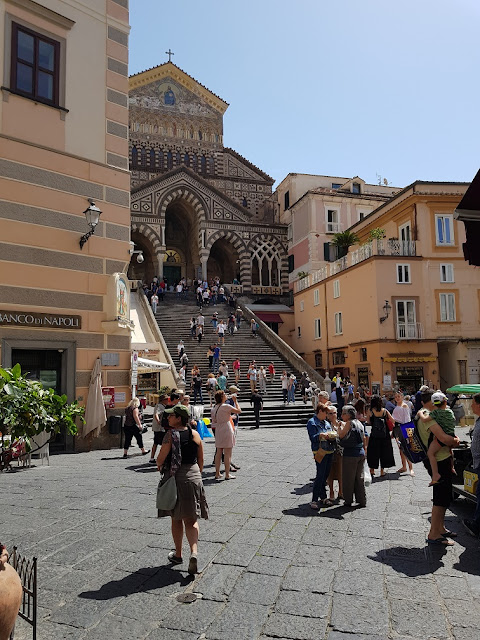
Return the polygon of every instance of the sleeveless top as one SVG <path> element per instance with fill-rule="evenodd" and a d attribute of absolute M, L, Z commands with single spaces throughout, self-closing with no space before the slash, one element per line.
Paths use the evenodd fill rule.
<path fill-rule="evenodd" d="M 124 426 L 127 427 L 132 427 L 136 425 L 133 415 L 133 408 L 131 407 L 127 407 L 125 411 L 125 421 Z"/>
<path fill-rule="evenodd" d="M 197 456 L 198 446 L 196 442 L 193 440 L 192 430 L 189 426 L 188 429 L 184 431 L 179 431 L 180 441 L 180 446 L 182 457 L 182 464 L 193 464 L 197 463 Z"/>

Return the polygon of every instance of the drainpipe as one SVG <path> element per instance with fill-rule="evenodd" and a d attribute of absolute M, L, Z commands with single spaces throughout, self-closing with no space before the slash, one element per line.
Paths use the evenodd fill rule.
<path fill-rule="evenodd" d="M 417 205 L 418 204 L 414 203 L 414 234 L 413 240 L 416 241 L 418 240 L 417 221 Z"/>

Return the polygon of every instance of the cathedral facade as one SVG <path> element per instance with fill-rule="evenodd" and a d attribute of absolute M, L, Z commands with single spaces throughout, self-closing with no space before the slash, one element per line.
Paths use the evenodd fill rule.
<path fill-rule="evenodd" d="M 131 76 L 129 96 L 130 118 L 129 148 L 131 177 L 131 236 L 137 250 L 142 250 L 145 260 L 142 265 L 132 260 L 129 272 L 130 277 L 150 281 L 153 276 L 166 277 L 170 285 L 184 276 L 188 279 L 220 277 L 227 284 L 238 279 L 245 293 L 279 295 L 286 292 L 288 287 L 287 258 L 287 226 L 279 223 L 278 208 L 272 194 L 273 179 L 232 149 L 223 146 L 223 116 L 229 105 L 171 62 Z"/>

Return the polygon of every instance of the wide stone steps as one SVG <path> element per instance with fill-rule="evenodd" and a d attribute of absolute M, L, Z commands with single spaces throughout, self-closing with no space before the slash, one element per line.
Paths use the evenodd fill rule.
<path fill-rule="evenodd" d="M 294 369 L 259 335 L 255 339 L 251 334 L 249 323 L 243 322 L 241 328 L 232 335 L 225 334 L 225 345 L 221 345 L 221 360 L 225 360 L 229 368 L 228 384 L 235 384 L 232 362 L 238 357 L 241 363 L 241 378 L 237 385 L 240 389 L 238 396 L 242 411 L 239 424 L 240 428 L 249 428 L 255 425 L 253 409 L 249 404 L 250 392 L 250 382 L 245 378 L 251 360 L 256 359 L 257 370 L 262 364 L 266 368 L 273 361 L 276 371 L 276 380 L 267 382 L 267 393 L 264 397 L 264 408 L 261 414 L 260 427 L 304 427 L 313 412 L 311 404 L 303 405 L 297 384 L 296 404 L 284 405 L 280 379 L 280 374 L 284 370 L 295 374 L 298 380 L 302 373 Z M 209 346 L 219 340 L 210 322 L 213 312 L 218 311 L 219 319 L 227 319 L 230 309 L 224 305 L 203 309 L 205 320 L 205 328 L 203 338 L 200 343 L 190 335 L 190 319 L 197 316 L 199 309 L 192 298 L 180 299 L 171 294 L 165 296 L 165 300 L 160 304 L 157 310 L 156 319 L 166 344 L 178 369 L 180 368 L 177 352 L 177 344 L 182 338 L 189 359 L 186 380 L 186 392 L 192 396 L 190 374 L 194 364 L 198 365 L 203 380 L 202 389 L 204 405 L 204 417 L 210 417 L 209 400 L 205 385 L 209 371 L 206 353 Z"/>

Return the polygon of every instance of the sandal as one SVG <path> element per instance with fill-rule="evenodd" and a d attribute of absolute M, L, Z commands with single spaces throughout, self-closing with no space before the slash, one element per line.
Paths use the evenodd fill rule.
<path fill-rule="evenodd" d="M 448 530 L 447 530 L 442 534 L 441 534 L 443 538 L 455 538 L 459 535 L 457 534 L 459 533 Z"/>
<path fill-rule="evenodd" d="M 426 540 L 427 544 L 436 546 L 440 546 L 447 547 L 452 546 L 456 543 L 443 537 L 439 537 L 441 538 L 433 539 L 427 538 Z"/>
<path fill-rule="evenodd" d="M 310 508 L 314 509 L 315 510 L 319 510 L 319 506 L 317 502 L 316 501 L 312 501 L 310 504 Z"/>

